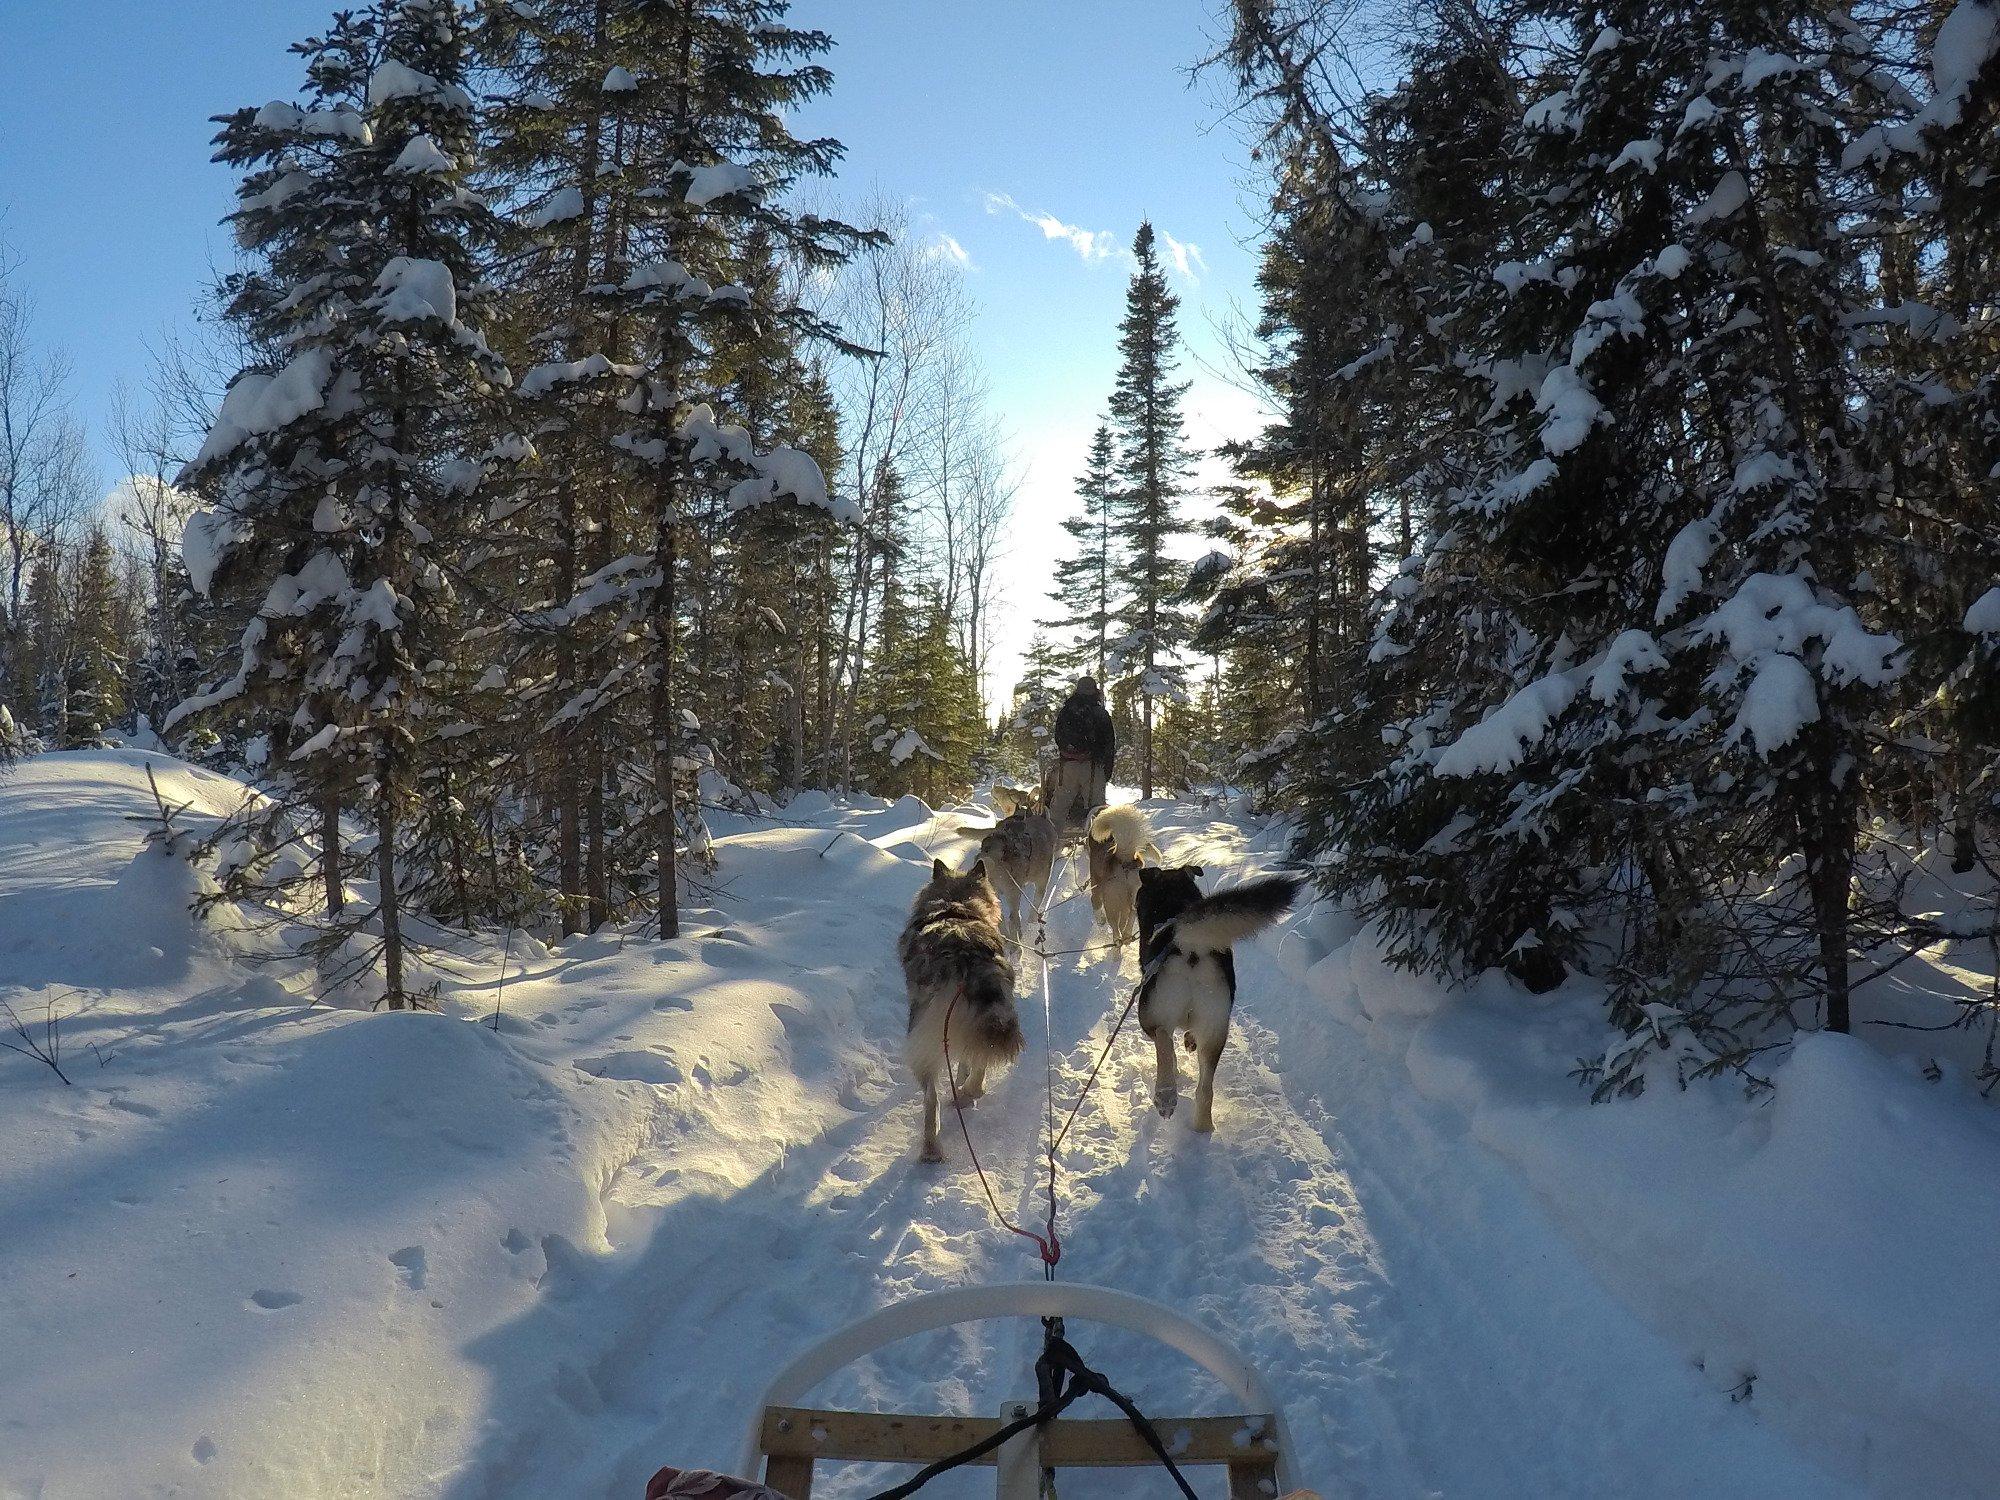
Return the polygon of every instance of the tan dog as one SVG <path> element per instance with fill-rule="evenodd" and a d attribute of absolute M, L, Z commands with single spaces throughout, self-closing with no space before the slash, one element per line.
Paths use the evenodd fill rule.
<path fill-rule="evenodd" d="M 1086 844 L 1092 906 L 1118 944 L 1132 942 L 1138 935 L 1137 902 L 1141 868 L 1147 857 L 1157 862 L 1161 856 L 1142 811 L 1134 805 L 1101 808 L 1089 821 Z"/>
<path fill-rule="evenodd" d="M 1057 829 L 1043 808 L 1040 790 L 1021 790 L 1004 786 L 993 789 L 993 800 L 1003 817 L 991 828 L 967 827 L 961 831 L 981 839 L 981 862 L 1006 911 L 1004 929 L 1015 942 L 1021 942 L 1023 907 L 1028 904 L 1027 891 L 1032 886 L 1040 902 L 1048 899 L 1058 845 Z"/>

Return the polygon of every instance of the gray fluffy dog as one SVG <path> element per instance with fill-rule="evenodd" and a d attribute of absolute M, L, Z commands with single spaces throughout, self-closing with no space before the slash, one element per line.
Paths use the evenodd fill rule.
<path fill-rule="evenodd" d="M 924 1109 L 921 1160 L 941 1162 L 939 1084 L 946 1070 L 946 1028 L 949 1023 L 950 1058 L 958 1066 L 958 1094 L 967 1100 L 982 1097 L 989 1067 L 1014 1060 L 1025 1044 L 1014 1001 L 1015 975 L 1001 930 L 1001 905 L 981 861 L 963 876 L 954 874 L 938 859 L 929 882 L 919 893 L 898 944 L 909 1004 L 905 1057 L 922 1091 Z"/>

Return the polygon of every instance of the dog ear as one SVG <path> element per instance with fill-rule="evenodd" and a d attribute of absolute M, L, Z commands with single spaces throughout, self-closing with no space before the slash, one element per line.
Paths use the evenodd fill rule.
<path fill-rule="evenodd" d="M 944 861 L 940 858 L 933 858 L 932 876 L 934 880 L 947 878 L 950 872 Z"/>
<path fill-rule="evenodd" d="M 1190 865 L 1182 867 L 1185 872 L 1191 876 L 1196 877 L 1202 877 L 1205 873 L 1204 867 L 1196 865 Z"/>
<path fill-rule="evenodd" d="M 977 877 L 990 884 L 990 876 L 986 868 L 984 858 L 976 861 L 967 873 Z"/>
<path fill-rule="evenodd" d="M 1154 867 L 1141 867 L 1140 872 L 1140 877 L 1142 884 L 1149 884 L 1158 879 L 1162 872 Z"/>

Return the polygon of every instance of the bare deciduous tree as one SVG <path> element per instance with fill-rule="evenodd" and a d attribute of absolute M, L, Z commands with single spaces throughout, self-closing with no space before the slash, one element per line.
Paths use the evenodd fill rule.
<path fill-rule="evenodd" d="M 84 516 L 90 503 L 90 470 L 83 435 L 70 412 L 67 362 L 58 351 L 39 352 L 33 342 L 31 308 L 14 284 L 14 261 L 0 248 L 0 571 L 4 599 L 0 599 L 0 699 L 28 704 L 33 685 L 20 680 L 27 615 L 27 592 L 33 569 Z"/>

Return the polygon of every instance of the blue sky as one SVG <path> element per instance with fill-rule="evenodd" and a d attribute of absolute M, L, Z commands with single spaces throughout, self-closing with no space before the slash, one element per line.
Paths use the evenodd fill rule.
<path fill-rule="evenodd" d="M 1001 685 L 1041 603 L 1074 477 L 1115 370 L 1115 328 L 1128 270 L 1123 253 L 1142 216 L 1187 247 L 1187 274 L 1174 273 L 1191 354 L 1222 361 L 1212 324 L 1253 304 L 1254 220 L 1243 206 L 1247 157 L 1212 83 L 1186 78 L 1217 26 L 1218 0 L 798 0 L 794 19 L 834 34 L 835 92 L 812 106 L 802 125 L 846 142 L 842 195 L 878 190 L 908 201 L 915 223 L 962 246 L 980 313 L 973 336 L 1026 476 L 1003 580 Z M 117 382 L 144 382 L 147 342 L 187 319 L 204 283 L 232 251 L 219 217 L 231 207 L 231 176 L 209 162 L 210 114 L 295 93 L 299 76 L 286 45 L 325 23 L 327 0 L 71 0 L 14 8 L 0 59 L 0 235 L 17 253 L 42 340 L 71 354 L 80 413 L 92 428 L 107 490 L 117 479 L 105 425 Z M 1190 360 L 1189 437 L 1202 447 L 1255 429 L 1255 403 Z"/>

